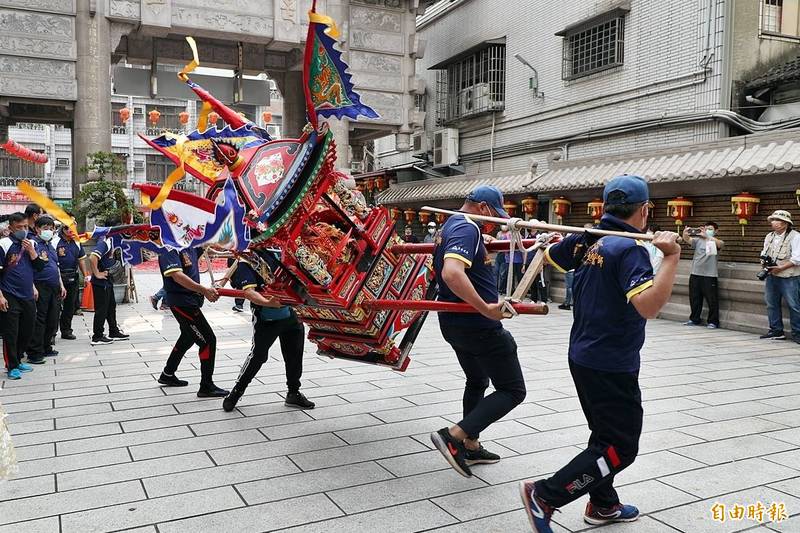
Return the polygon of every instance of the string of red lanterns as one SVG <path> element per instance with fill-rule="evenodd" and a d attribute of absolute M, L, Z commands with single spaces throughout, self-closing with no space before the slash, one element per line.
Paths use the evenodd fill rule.
<path fill-rule="evenodd" d="M 43 164 L 47 163 L 48 159 L 47 155 L 41 152 L 37 152 L 26 147 L 18 143 L 11 139 L 8 139 L 4 144 L 0 145 L 6 152 L 20 159 L 39 164 Z"/>

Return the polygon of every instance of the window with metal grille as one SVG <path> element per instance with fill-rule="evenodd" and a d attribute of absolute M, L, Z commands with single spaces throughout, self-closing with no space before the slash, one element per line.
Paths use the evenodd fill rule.
<path fill-rule="evenodd" d="M 0 150 L 0 177 L 9 179 L 13 182 L 24 179 L 35 179 L 44 177 L 44 165 L 36 164 L 32 162 L 26 161 L 10 155 Z"/>
<path fill-rule="evenodd" d="M 148 154 L 146 156 L 146 181 L 153 183 L 163 183 L 175 167 L 174 163 L 162 155 Z"/>
<path fill-rule="evenodd" d="M 761 23 L 762 32 L 791 37 L 800 37 L 800 0 L 762 0 Z"/>
<path fill-rule="evenodd" d="M 502 111 L 505 106 L 505 48 L 505 44 L 482 44 L 478 50 L 448 63 L 440 64 L 437 73 L 437 103 L 437 125 L 496 111 Z"/>
<path fill-rule="evenodd" d="M 166 131 L 174 133 L 184 133 L 184 125 L 180 123 L 179 113 L 186 111 L 185 106 L 176 106 L 148 104 L 145 109 L 145 117 L 148 125 L 147 134 L 151 136 L 156 136 Z M 149 114 L 152 110 L 156 110 L 160 112 L 159 120 L 154 126 L 150 122 Z"/>
<path fill-rule="evenodd" d="M 624 15 L 614 15 L 600 19 L 593 19 L 591 25 L 582 25 L 577 28 L 566 30 L 560 34 L 564 36 L 562 71 L 562 79 L 571 80 L 622 65 L 624 58 Z"/>

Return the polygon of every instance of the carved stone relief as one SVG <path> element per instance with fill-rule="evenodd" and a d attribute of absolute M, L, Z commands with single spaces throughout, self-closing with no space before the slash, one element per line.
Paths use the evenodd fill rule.
<path fill-rule="evenodd" d="M 172 0 L 141 0 L 141 21 L 143 26 L 151 26 L 161 28 L 168 28 L 171 26 L 172 12 Z"/>
<path fill-rule="evenodd" d="M 356 90 L 363 89 L 370 89 L 379 91 L 402 92 L 402 77 L 399 75 L 386 75 L 388 74 L 377 75 L 358 72 L 360 73 L 355 74 L 355 79 L 358 86 Z"/>
<path fill-rule="evenodd" d="M 57 58 L 75 60 L 77 52 L 75 38 L 75 18 L 70 16 L 0 9 L 0 53 L 30 57 Z"/>
<path fill-rule="evenodd" d="M 296 20 L 297 10 L 297 4 L 296 0 L 281 0 L 281 19 L 294 22 Z"/>
<path fill-rule="evenodd" d="M 393 73 L 400 74 L 402 66 L 401 58 L 397 57 L 360 51 L 350 51 L 349 63 L 352 70 L 378 74 L 389 73 Z"/>
<path fill-rule="evenodd" d="M 69 14 L 75 14 L 75 0 L 3 0 L 3 7 L 18 7 L 33 10 L 38 10 Z"/>
<path fill-rule="evenodd" d="M 221 32 L 234 34 L 238 33 L 258 36 L 269 40 L 273 34 L 273 19 L 260 16 L 238 15 L 224 12 L 177 7 L 173 11 L 172 21 L 174 26 L 178 26 L 186 28 L 217 29 Z"/>
<path fill-rule="evenodd" d="M 22 34 L 30 36 L 35 35 L 48 36 L 53 39 L 68 41 L 74 39 L 74 17 L 4 9 L 0 9 L 0 23 L 3 33 Z"/>
<path fill-rule="evenodd" d="M 357 29 L 353 29 L 351 32 L 350 46 L 351 50 L 355 48 L 367 50 L 394 53 L 403 55 L 404 51 L 404 44 L 402 35 L 381 33 Z"/>
<path fill-rule="evenodd" d="M 53 98 L 76 99 L 75 63 L 52 60 L 5 56 L 0 56 L 0 93 L 12 95 Z"/>
<path fill-rule="evenodd" d="M 374 6 L 393 8 L 397 8 L 398 9 L 403 7 L 404 0 L 351 0 L 351 4 L 364 4 Z"/>
<path fill-rule="evenodd" d="M 110 0 L 109 7 L 109 17 L 134 19 L 139 20 L 141 17 L 141 8 L 139 0 Z"/>
<path fill-rule="evenodd" d="M 402 29 L 402 18 L 401 14 L 378 10 L 371 8 L 359 7 L 353 6 L 350 11 L 350 15 L 351 25 L 355 28 L 359 28 L 396 33 L 400 33 Z"/>

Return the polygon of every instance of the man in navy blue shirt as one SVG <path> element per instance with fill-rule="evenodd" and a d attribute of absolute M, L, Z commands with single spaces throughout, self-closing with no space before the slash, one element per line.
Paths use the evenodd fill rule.
<path fill-rule="evenodd" d="M 643 416 L 638 378 L 641 348 L 644 342 L 646 319 L 655 318 L 670 297 L 680 254 L 676 232 L 658 232 L 652 241 L 665 255 L 660 271 L 654 276 L 648 252 L 641 241 L 615 236 L 596 238 L 588 234 L 573 234 L 547 249 L 546 255 L 550 263 L 562 272 L 574 269 L 574 320 L 570 336 L 569 365 L 580 403 L 591 432 L 587 448 L 549 479 L 522 481 L 520 491 L 530 521 L 536 533 L 551 533 L 550 520 L 554 511 L 588 493 L 590 498 L 584 513 L 584 521 L 593 525 L 636 520 L 640 514 L 635 506 L 621 504 L 613 485 L 615 475 L 631 464 L 637 455 Z M 598 229 L 642 233 L 647 224 L 649 209 L 649 192 L 646 182 L 638 176 L 622 175 L 609 180 L 603 194 L 605 212 Z"/>
<path fill-rule="evenodd" d="M 286 375 L 288 392 L 285 398 L 285 405 L 305 409 L 312 409 L 316 406 L 300 392 L 305 334 L 303 325 L 290 307 L 281 305 L 278 300 L 264 295 L 259 291 L 265 287 L 265 280 L 243 257 L 235 262 L 236 266 L 231 279 L 233 287 L 244 291 L 245 298 L 251 302 L 254 330 L 251 351 L 246 359 L 236 383 L 223 402 L 223 410 L 232 411 L 250 383 L 267 359 L 270 347 L 279 339 Z"/>
<path fill-rule="evenodd" d="M 164 253 L 159 256 L 159 265 L 171 311 L 180 326 L 180 335 L 173 348 L 165 366 L 158 380 L 163 385 L 180 387 L 189 385 L 187 381 L 177 378 L 175 373 L 186 352 L 194 344 L 198 345 L 201 370 L 201 381 L 197 397 L 222 397 L 227 395 L 228 391 L 216 386 L 213 381 L 216 346 L 216 335 L 200 309 L 204 298 L 213 303 L 219 298 L 216 288 L 201 286 L 198 262 L 199 256 L 197 248 L 188 248 L 183 250 Z"/>
<path fill-rule="evenodd" d="M 469 218 L 469 214 L 509 218 L 503 207 L 503 196 L 498 188 L 480 185 L 470 193 L 460 210 L 462 214 L 451 216 L 443 225 L 437 238 L 433 261 L 439 291 L 438 300 L 448 302 L 467 302 L 476 309 L 476 313 L 439 313 L 440 329 L 445 340 L 451 345 L 466 376 L 466 381 L 463 399 L 463 419 L 454 426 L 431 433 L 431 440 L 452 467 L 466 477 L 472 476 L 470 465 L 495 463 L 501 460 L 499 456 L 484 449 L 479 440 L 479 433 L 504 416 L 525 399 L 526 389 L 517 354 L 517 346 L 511 334 L 503 328 L 500 321 L 504 316 L 502 302 L 498 303 L 497 278 L 492 262 L 488 259 L 481 228 L 476 222 Z M 495 390 L 491 395 L 483 397 L 491 379 Z"/>
<path fill-rule="evenodd" d="M 9 236 L 0 240 L 0 332 L 3 342 L 3 356 L 9 379 L 20 379 L 22 374 L 33 369 L 21 361 L 22 356 L 31 339 L 36 313 L 35 305 L 33 277 L 34 270 L 41 269 L 42 265 L 36 251 L 34 242 L 27 238 L 28 232 L 27 221 L 23 213 L 13 213 L 8 218 Z"/>
<path fill-rule="evenodd" d="M 61 281 L 56 252 L 52 245 L 52 241 L 54 233 L 54 220 L 49 215 L 41 215 L 35 220 L 35 238 L 36 250 L 39 258 L 44 265 L 42 269 L 34 272 L 34 285 L 38 294 L 36 301 L 36 319 L 32 337 L 28 350 L 28 362 L 32 364 L 44 364 L 44 356 L 54 356 L 58 354 L 53 349 L 51 342 L 58 328 L 60 304 L 66 293 Z"/>
<path fill-rule="evenodd" d="M 120 330 L 116 318 L 116 302 L 109 270 L 117 268 L 118 264 L 113 255 L 114 251 L 111 246 L 109 239 L 101 239 L 96 245 L 89 258 L 92 274 L 91 282 L 95 312 L 93 323 L 93 334 L 90 345 L 110 344 L 115 341 L 128 339 L 131 337 Z M 108 322 L 109 330 L 109 336 L 105 336 L 104 331 L 106 322 Z M 113 226 L 115 221 L 111 221 L 106 225 Z"/>
<path fill-rule="evenodd" d="M 62 301 L 60 321 L 61 338 L 67 340 L 76 340 L 72 327 L 72 320 L 79 307 L 78 295 L 79 291 L 79 276 L 83 276 L 87 281 L 89 277 L 89 272 L 86 267 L 84 261 L 86 254 L 82 247 L 77 240 L 77 236 L 68 226 L 62 226 L 57 237 L 53 241 L 53 246 L 56 252 L 61 279 L 67 294 Z"/>

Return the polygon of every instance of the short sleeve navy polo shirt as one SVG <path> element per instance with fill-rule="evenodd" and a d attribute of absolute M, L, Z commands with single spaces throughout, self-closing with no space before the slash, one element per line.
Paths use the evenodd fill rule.
<path fill-rule="evenodd" d="M 98 258 L 97 270 L 101 272 L 107 272 L 115 263 L 111 247 L 109 245 L 108 239 L 100 239 L 91 254 Z M 101 287 L 107 287 L 112 285 L 112 280 L 107 277 L 103 280 L 92 275 L 91 283 L 96 286 Z"/>
<path fill-rule="evenodd" d="M 575 234 L 547 248 L 547 260 L 562 272 L 576 268 L 573 286 L 574 320 L 570 336 L 569 358 L 576 363 L 600 371 L 619 373 L 638 372 L 640 367 L 640 351 L 645 339 L 645 320 L 630 302 L 631 298 L 653 286 L 654 275 L 647 250 L 640 241 L 628 238 L 608 236 L 597 239 L 589 235 Z M 599 229 L 635 232 L 642 232 L 607 213 L 602 219 Z"/>
<path fill-rule="evenodd" d="M 235 288 L 243 290 L 252 289 L 261 289 L 265 285 L 263 278 L 253 269 L 251 265 L 243 260 L 239 260 L 237 267 L 231 279 L 231 283 Z M 282 320 L 290 317 L 292 313 L 291 307 L 285 306 L 277 308 L 255 306 L 251 303 L 255 316 L 262 321 L 271 321 Z"/>
<path fill-rule="evenodd" d="M 50 243 L 36 237 L 34 241 L 36 251 L 40 260 L 43 264 L 43 269 L 34 271 L 34 282 L 44 284 L 53 288 L 60 288 L 61 284 L 59 268 L 55 250 Z"/>
<path fill-rule="evenodd" d="M 493 264 L 488 258 L 479 226 L 473 221 L 461 214 L 451 216 L 443 225 L 437 238 L 433 261 L 438 287 L 438 300 L 448 302 L 464 302 L 446 286 L 442 279 L 441 274 L 445 259 L 451 258 L 464 262 L 466 275 L 483 300 L 488 303 L 498 303 L 497 279 Z M 493 329 L 502 327 L 500 322 L 487 318 L 479 313 L 452 313 L 440 312 L 439 319 L 441 324 L 448 325 L 487 328 Z"/>
<path fill-rule="evenodd" d="M 203 296 L 184 287 L 171 278 L 175 272 L 182 272 L 195 282 L 200 284 L 199 261 L 199 256 L 196 248 L 188 248 L 183 250 L 164 253 L 159 256 L 159 265 L 163 278 L 164 288 L 167 293 L 167 299 L 170 305 L 192 307 L 203 306 Z"/>
<path fill-rule="evenodd" d="M 21 241 L 7 237 L 0 239 L 0 290 L 5 295 L 11 295 L 22 300 L 33 300 L 34 296 L 33 289 L 33 282 L 34 268 L 29 255 L 22 247 Z"/>
<path fill-rule="evenodd" d="M 79 260 L 87 255 L 81 246 L 76 242 L 72 240 L 64 238 L 58 238 L 54 244 L 59 268 L 62 271 L 77 271 L 79 268 Z"/>

